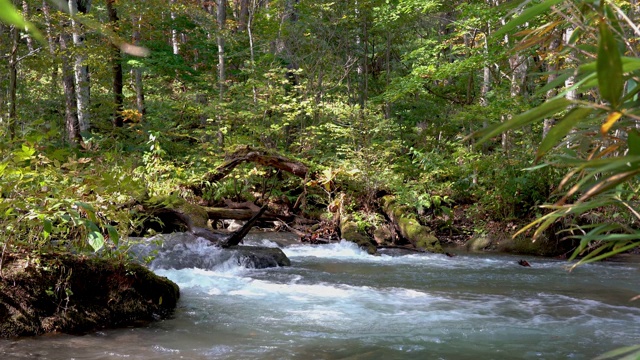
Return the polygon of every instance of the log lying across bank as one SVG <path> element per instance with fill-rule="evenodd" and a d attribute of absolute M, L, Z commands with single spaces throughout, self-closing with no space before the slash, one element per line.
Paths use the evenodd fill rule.
<path fill-rule="evenodd" d="M 397 203 L 395 197 L 391 195 L 386 195 L 380 199 L 382 209 L 386 215 L 393 223 L 397 230 L 403 238 L 407 239 L 416 249 L 420 249 L 436 253 L 443 253 L 442 247 L 438 239 L 433 234 L 429 228 L 420 224 L 415 217 L 414 212 L 410 209 Z"/>

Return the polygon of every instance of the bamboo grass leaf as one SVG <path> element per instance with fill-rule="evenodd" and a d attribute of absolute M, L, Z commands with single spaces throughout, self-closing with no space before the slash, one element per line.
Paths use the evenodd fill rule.
<path fill-rule="evenodd" d="M 597 63 L 598 80 L 598 84 L 601 96 L 611 104 L 616 109 L 619 105 L 623 92 L 624 84 L 622 63 L 617 43 L 607 23 L 608 22 L 602 21 L 599 26 L 599 39 Z"/>
<path fill-rule="evenodd" d="M 495 39 L 503 36 L 517 27 L 533 20 L 537 16 L 544 13 L 548 12 L 551 7 L 565 0 L 547 0 L 526 9 L 519 15 L 514 18 L 494 33 L 492 37 Z"/>
<path fill-rule="evenodd" d="M 551 129 L 545 138 L 544 138 L 539 147 L 536 154 L 536 162 L 566 136 L 576 124 L 590 115 L 593 110 L 591 108 L 579 107 L 569 112 L 566 116 L 555 125 Z"/>
<path fill-rule="evenodd" d="M 471 136 L 481 137 L 477 144 L 482 144 L 491 138 L 506 131 L 518 128 L 552 115 L 565 108 L 572 103 L 571 101 L 564 98 L 559 98 L 548 101 L 537 107 L 519 115 L 513 117 L 512 119 L 488 128 L 474 134 Z"/>

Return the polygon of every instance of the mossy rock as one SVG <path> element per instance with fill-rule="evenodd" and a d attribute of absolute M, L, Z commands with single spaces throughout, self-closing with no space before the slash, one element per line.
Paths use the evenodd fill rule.
<path fill-rule="evenodd" d="M 360 229 L 355 221 L 354 221 L 352 216 L 349 215 L 341 217 L 340 225 L 341 237 L 346 240 L 356 243 L 359 247 L 366 250 L 370 254 L 375 254 L 377 251 L 374 241 L 366 232 Z"/>
<path fill-rule="evenodd" d="M 466 247 L 468 251 L 482 251 L 488 248 L 492 245 L 492 241 L 489 237 L 485 236 L 475 236 L 466 243 Z"/>
<path fill-rule="evenodd" d="M 30 257 L 10 255 L 6 256 L 0 278 L 0 337 L 5 338 L 36 335 L 53 332 L 80 334 L 100 329 L 144 324 L 170 315 L 175 308 L 179 297 L 179 289 L 177 285 L 164 277 L 159 277 L 143 266 L 113 260 L 66 254 L 39 255 L 34 258 L 32 253 Z"/>

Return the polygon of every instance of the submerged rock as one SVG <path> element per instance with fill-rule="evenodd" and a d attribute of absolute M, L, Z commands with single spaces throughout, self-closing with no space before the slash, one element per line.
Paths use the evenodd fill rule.
<path fill-rule="evenodd" d="M 30 256 L 5 256 L 0 277 L 0 338 L 36 335 L 53 332 L 79 334 L 101 329 L 142 324 L 168 316 L 175 309 L 179 296 L 179 289 L 177 285 L 164 277 L 157 276 L 141 265 L 121 262 L 116 260 L 65 254 L 38 255 L 34 258 L 32 253 Z"/>

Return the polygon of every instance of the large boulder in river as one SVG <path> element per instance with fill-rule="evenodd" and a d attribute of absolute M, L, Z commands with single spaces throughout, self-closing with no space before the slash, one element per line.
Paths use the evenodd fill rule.
<path fill-rule="evenodd" d="M 179 289 L 177 285 L 166 278 L 157 276 L 141 265 L 121 262 L 116 260 L 67 254 L 57 254 L 32 255 L 4 255 L 0 277 L 0 338 L 35 335 L 52 332 L 58 332 L 79 334 L 103 328 L 127 326 L 141 324 L 165 317 L 173 311 L 179 298 Z"/>

